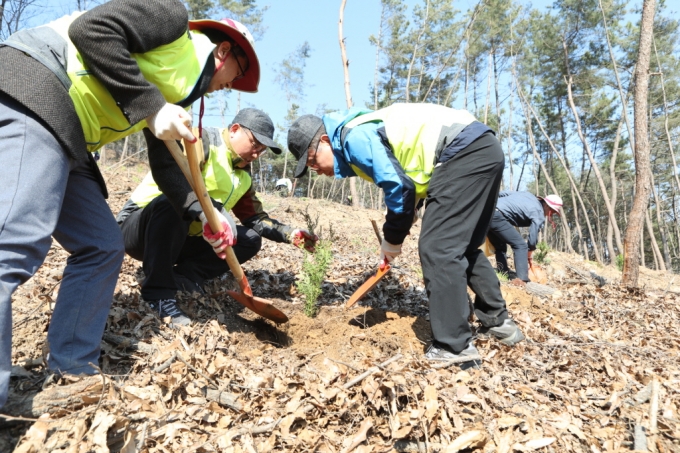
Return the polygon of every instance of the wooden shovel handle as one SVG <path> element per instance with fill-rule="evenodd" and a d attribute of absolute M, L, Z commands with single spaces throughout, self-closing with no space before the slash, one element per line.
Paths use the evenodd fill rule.
<path fill-rule="evenodd" d="M 187 158 L 194 190 L 212 231 L 221 233 L 223 229 L 222 225 L 218 218 L 207 191 L 202 177 L 196 152 L 194 144 L 184 140 L 184 144 L 187 155 Z M 238 282 L 242 281 L 244 275 L 241 267 L 231 247 L 225 249 L 227 264 Z"/>
<path fill-rule="evenodd" d="M 165 143 L 171 154 L 174 158 L 194 191 L 211 228 L 215 232 L 222 232 L 222 226 L 215 212 L 204 184 L 196 155 L 195 145 L 186 141 L 184 143 L 187 155 L 183 154 L 179 146 L 175 140 L 166 140 Z M 242 281 L 244 276 L 243 271 L 231 247 L 229 247 L 225 250 L 227 264 L 238 282 Z"/>

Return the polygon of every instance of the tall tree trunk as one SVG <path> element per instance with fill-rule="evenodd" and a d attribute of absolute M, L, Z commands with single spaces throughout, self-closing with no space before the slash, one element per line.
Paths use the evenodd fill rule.
<path fill-rule="evenodd" d="M 582 130 L 580 118 L 573 100 L 573 96 L 571 88 L 572 84 L 572 79 L 570 74 L 567 80 L 568 101 L 574 116 L 578 134 L 582 142 L 589 161 L 598 183 L 602 194 L 603 200 L 612 224 L 616 241 L 616 244 L 619 249 L 623 248 L 620 231 L 616 220 L 614 208 L 609 198 L 606 186 L 603 179 L 596 161 L 595 160 L 587 140 Z M 566 53 L 566 43 L 564 46 Z"/>
<path fill-rule="evenodd" d="M 656 270 L 660 270 L 665 271 L 666 269 L 662 255 L 657 242 L 656 237 L 654 233 L 653 227 L 649 210 L 646 210 L 645 217 L 645 221 L 648 233 L 650 237 L 650 241 L 654 257 Z"/>
<path fill-rule="evenodd" d="M 651 189 L 655 205 L 655 211 L 657 223 L 662 243 L 663 253 L 663 257 L 662 262 L 664 263 L 663 270 L 667 270 L 671 269 L 671 264 L 665 225 L 661 217 L 661 202 L 658 196 L 658 189 L 656 186 L 654 178 L 654 173 L 650 172 Z"/>
<path fill-rule="evenodd" d="M 490 50 L 488 60 L 487 88 L 484 113 L 484 123 L 488 125 L 488 113 L 490 104 L 491 88 L 491 84 L 493 68 L 493 58 L 492 54 L 493 50 Z"/>
<path fill-rule="evenodd" d="M 543 171 L 547 182 L 555 193 L 557 192 L 556 188 L 551 178 L 547 173 L 543 162 L 536 148 L 535 141 L 531 127 L 531 121 L 530 117 L 526 116 L 527 132 L 535 160 Z M 573 249 L 571 245 L 571 233 L 570 228 L 566 219 L 564 216 L 560 216 L 561 222 L 562 220 L 563 229 L 566 239 L 565 241 L 568 245 L 569 250 L 573 253 Z M 536 193 L 538 193 L 538 188 L 536 188 Z"/>
<path fill-rule="evenodd" d="M 656 0 L 644 0 L 643 5 L 640 29 L 639 48 L 635 74 L 634 105 L 635 139 L 635 195 L 626 230 L 624 242 L 625 255 L 622 282 L 625 286 L 634 287 L 638 286 L 639 270 L 639 258 L 640 252 L 637 239 L 640 235 L 651 188 L 650 179 L 649 142 L 647 122 L 647 102 L 649 79 L 649 71 L 653 24 L 654 20 Z"/>
<path fill-rule="evenodd" d="M 342 0 L 340 7 L 338 29 L 339 41 L 341 52 L 341 57 L 343 66 L 344 78 L 344 84 L 347 108 L 351 108 L 353 104 L 350 87 L 349 66 L 349 62 L 347 58 L 345 42 L 343 35 L 344 11 L 347 0 Z M 359 207 L 356 186 L 356 180 L 353 176 L 350 180 L 350 190 L 353 206 Z"/>
<path fill-rule="evenodd" d="M 673 144 L 669 128 L 669 123 L 668 104 L 666 94 L 664 76 L 656 48 L 656 45 L 654 41 L 654 48 L 657 65 L 657 69 L 659 72 L 661 86 L 662 90 L 664 109 L 664 124 L 665 132 L 668 143 L 669 153 L 671 157 L 673 174 L 678 191 L 680 191 L 680 179 L 678 175 L 677 163 L 675 158 Z"/>
<path fill-rule="evenodd" d="M 617 188 L 616 167 L 616 163 L 621 134 L 621 131 L 623 123 L 623 119 L 621 119 L 618 124 L 617 130 L 610 160 L 610 169 L 609 167 L 611 190 L 610 201 L 615 208 L 618 192 Z M 617 255 L 617 253 L 614 248 L 613 241 L 613 229 L 612 218 L 608 219 L 607 232 L 607 244 L 612 263 L 614 263 Z M 623 249 L 619 249 L 619 253 L 621 253 Z"/>
<path fill-rule="evenodd" d="M 407 103 L 410 101 L 410 80 L 412 76 L 412 73 L 421 39 L 427 27 L 428 20 L 429 16 L 429 8 L 430 4 L 429 0 L 426 0 L 426 7 L 425 18 L 420 28 L 420 31 L 415 42 L 412 57 L 410 61 L 406 78 L 405 95 L 405 99 Z"/>

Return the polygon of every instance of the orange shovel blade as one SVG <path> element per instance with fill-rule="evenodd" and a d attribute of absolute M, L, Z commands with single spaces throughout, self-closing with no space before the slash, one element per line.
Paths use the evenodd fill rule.
<path fill-rule="evenodd" d="M 259 315 L 277 323 L 285 323 L 288 321 L 288 317 L 282 312 L 272 305 L 268 300 L 255 296 L 251 296 L 231 290 L 227 290 L 227 294 L 236 300 L 244 306 Z"/>
<path fill-rule="evenodd" d="M 371 277 L 354 292 L 350 298 L 346 303 L 346 308 L 350 308 L 367 293 L 376 286 L 379 281 L 384 277 L 391 268 L 390 264 L 386 264 L 382 269 L 379 267 L 375 275 Z"/>

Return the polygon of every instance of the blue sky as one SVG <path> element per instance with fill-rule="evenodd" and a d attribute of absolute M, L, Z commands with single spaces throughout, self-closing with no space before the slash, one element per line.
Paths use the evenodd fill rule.
<path fill-rule="evenodd" d="M 264 16 L 266 31 L 256 45 L 261 67 L 261 79 L 259 92 L 254 94 L 244 93 L 240 94 L 240 107 L 257 107 L 268 113 L 277 125 L 282 124 L 287 108 L 285 96 L 275 81 L 276 70 L 280 62 L 304 42 L 308 41 L 312 49 L 305 72 L 305 99 L 301 106 L 301 114 L 315 112 L 320 105 L 336 110 L 346 108 L 343 72 L 338 41 L 338 24 L 340 0 L 287 0 L 283 1 L 259 0 L 260 5 L 270 4 Z M 375 65 L 375 47 L 370 44 L 368 39 L 371 34 L 377 35 L 380 16 L 380 0 L 347 0 L 344 16 L 344 33 L 348 53 L 351 88 L 354 104 L 362 106 L 373 100 L 370 85 L 373 81 Z M 210 126 L 222 126 L 224 121 L 228 124 L 235 114 L 239 105 L 239 97 L 235 91 L 226 95 L 227 107 L 223 120 L 216 108 L 207 109 L 204 124 Z M 75 0 L 48 0 L 46 9 L 32 21 L 37 25 L 70 12 L 76 4 Z M 476 0 L 461 0 L 455 3 L 458 9 L 467 10 L 477 4 Z M 551 4 L 552 0 L 536 0 L 531 3 L 536 7 L 543 8 Z M 407 4 L 412 5 L 423 2 L 420 0 L 407 0 Z M 285 143 L 285 135 L 277 138 Z M 208 107 L 215 106 L 216 102 L 209 102 Z M 197 104 L 193 112 L 199 112 Z"/>

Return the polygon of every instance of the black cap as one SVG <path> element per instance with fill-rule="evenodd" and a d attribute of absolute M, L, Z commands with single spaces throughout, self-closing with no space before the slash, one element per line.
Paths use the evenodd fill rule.
<path fill-rule="evenodd" d="M 298 159 L 298 164 L 295 171 L 294 177 L 297 178 L 303 177 L 307 170 L 306 164 L 308 156 L 308 151 L 314 137 L 323 125 L 322 119 L 315 115 L 309 114 L 300 117 L 293 123 L 288 132 L 287 142 L 289 151 Z"/>
<path fill-rule="evenodd" d="M 257 141 L 271 149 L 276 154 L 281 154 L 282 150 L 273 139 L 275 130 L 274 125 L 270 117 L 264 112 L 258 109 L 250 108 L 244 108 L 239 111 L 234 118 L 232 124 L 238 124 L 250 130 Z"/>

